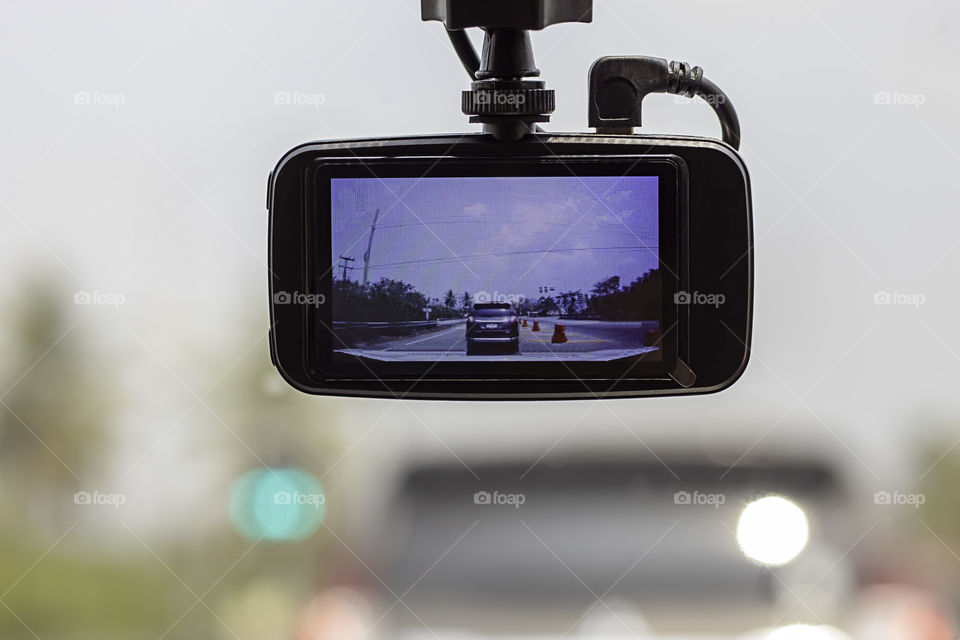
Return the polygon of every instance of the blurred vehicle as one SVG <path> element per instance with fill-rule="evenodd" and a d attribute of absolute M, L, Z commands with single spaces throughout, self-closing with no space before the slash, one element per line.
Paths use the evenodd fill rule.
<path fill-rule="evenodd" d="M 377 531 L 370 557 L 377 558 L 353 575 L 366 575 L 367 584 L 356 588 L 368 593 L 381 638 L 633 638 L 850 640 L 840 629 L 845 607 L 856 598 L 857 572 L 853 543 L 861 532 L 842 477 L 824 461 L 791 457 L 744 460 L 734 465 L 714 459 L 674 455 L 666 458 L 597 457 L 489 462 L 471 465 L 422 463 L 408 467 Z M 766 500 L 791 507 L 803 520 L 792 521 L 780 510 L 747 509 Z"/>
<path fill-rule="evenodd" d="M 519 318 L 510 303 L 476 303 L 467 319 L 466 329 L 467 355 L 477 355 L 486 347 L 502 347 L 505 352 L 511 354 L 519 353 Z"/>

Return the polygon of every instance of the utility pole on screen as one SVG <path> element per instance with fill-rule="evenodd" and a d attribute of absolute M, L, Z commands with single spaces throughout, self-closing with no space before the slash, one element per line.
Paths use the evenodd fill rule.
<path fill-rule="evenodd" d="M 340 255 L 339 257 L 341 261 L 342 276 L 342 280 L 347 281 L 348 271 L 353 270 L 355 267 L 349 265 L 349 262 L 353 262 L 356 258 L 347 257 Z"/>
<path fill-rule="evenodd" d="M 364 255 L 364 267 L 362 284 L 366 285 L 368 281 L 368 277 L 369 265 L 372 247 L 373 239 L 376 228 L 376 224 L 378 220 L 380 211 L 378 208 L 375 212 L 371 226 L 367 249 Z"/>

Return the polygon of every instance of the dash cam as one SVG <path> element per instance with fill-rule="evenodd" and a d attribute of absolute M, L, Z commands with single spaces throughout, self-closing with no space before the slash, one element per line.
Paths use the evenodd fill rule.
<path fill-rule="evenodd" d="M 553 111 L 554 96 L 537 77 L 528 32 L 560 22 L 589 22 L 590 0 L 422 1 L 423 18 L 444 21 L 456 50 L 474 81 L 460 105 L 482 133 L 309 143 L 283 156 L 269 179 L 271 355 L 282 376 L 297 389 L 316 394 L 422 399 L 582 399 L 716 393 L 740 377 L 749 357 L 752 316 L 752 214 L 748 171 L 739 154 L 740 126 L 730 100 L 694 66 L 645 57 L 603 58 L 591 68 L 589 120 L 596 133 L 547 133 L 539 127 Z M 725 139 L 634 135 L 644 96 L 658 91 L 701 97 L 718 113 Z M 476 56 L 462 28 L 485 29 L 483 57 Z"/>

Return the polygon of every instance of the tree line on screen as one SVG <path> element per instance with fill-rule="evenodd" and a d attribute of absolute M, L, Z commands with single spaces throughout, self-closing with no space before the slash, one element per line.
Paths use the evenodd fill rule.
<path fill-rule="evenodd" d="M 411 284 L 398 280 L 383 278 L 381 280 L 364 285 L 351 280 L 334 279 L 332 295 L 334 321 L 369 322 L 396 322 L 419 321 L 428 319 L 427 309 L 429 309 L 429 320 L 459 318 L 464 316 L 463 297 L 458 298 L 451 289 L 443 299 L 431 298 L 421 293 Z M 469 294 L 465 294 L 467 303 L 473 304 Z"/>
<path fill-rule="evenodd" d="M 580 290 L 565 291 L 519 305 L 522 313 L 534 313 L 540 315 L 558 315 L 565 318 L 580 319 L 595 319 L 621 321 L 659 319 L 661 306 L 662 286 L 659 269 L 654 269 L 622 287 L 620 275 L 610 277 L 596 283 L 587 294 Z"/>
<path fill-rule="evenodd" d="M 364 284 L 347 279 L 334 279 L 332 297 L 334 320 L 357 322 L 396 322 L 461 318 L 468 315 L 473 306 L 473 295 L 469 292 L 457 293 L 450 289 L 440 298 L 431 298 L 418 291 L 412 284 L 388 278 L 383 278 L 376 282 Z M 566 291 L 532 300 L 527 300 L 517 305 L 517 310 L 523 315 L 544 315 L 580 319 L 627 320 L 649 320 L 659 318 L 661 299 L 661 277 L 658 269 L 654 269 L 622 287 L 620 275 L 612 276 L 596 283 L 590 291 Z"/>

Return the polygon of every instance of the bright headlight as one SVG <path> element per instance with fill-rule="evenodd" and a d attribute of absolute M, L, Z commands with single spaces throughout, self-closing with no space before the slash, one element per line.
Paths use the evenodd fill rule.
<path fill-rule="evenodd" d="M 742 512 L 737 526 L 737 539 L 741 549 L 748 558 L 767 565 L 776 566 L 787 564 L 798 556 L 806 546 L 809 536 L 809 529 L 806 515 L 802 509 L 790 500 L 777 496 L 768 496 L 749 503 Z"/>

